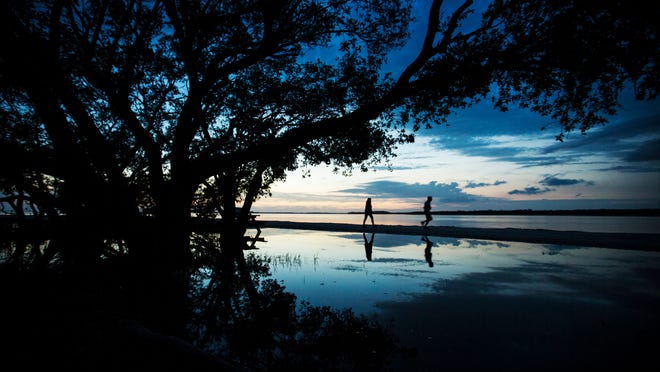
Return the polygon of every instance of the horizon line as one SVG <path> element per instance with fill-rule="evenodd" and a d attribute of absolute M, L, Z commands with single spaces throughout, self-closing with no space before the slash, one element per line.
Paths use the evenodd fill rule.
<path fill-rule="evenodd" d="M 634 215 L 660 216 L 660 208 L 578 208 L 574 209 L 490 209 L 468 210 L 455 210 L 435 211 L 431 212 L 432 215 L 453 214 L 503 214 L 507 213 L 530 214 L 576 214 L 580 213 L 585 214 L 615 214 Z M 284 214 L 364 214 L 364 211 L 352 211 L 338 212 L 316 211 L 264 211 L 254 210 L 253 213 Z M 382 210 L 378 211 L 373 211 L 373 214 L 423 214 L 423 211 L 393 211 Z"/>

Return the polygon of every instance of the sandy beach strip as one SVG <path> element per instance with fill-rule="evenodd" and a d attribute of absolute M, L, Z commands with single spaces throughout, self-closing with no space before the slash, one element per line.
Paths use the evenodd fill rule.
<path fill-rule="evenodd" d="M 660 234 L 628 233 L 612 233 L 569 231 L 561 231 L 537 229 L 497 228 L 472 228 L 445 226 L 429 226 L 428 230 L 420 226 L 398 225 L 380 225 L 363 227 L 358 224 L 278 221 L 260 221 L 263 231 L 262 235 L 267 237 L 267 228 L 274 228 L 344 232 L 360 232 L 408 235 L 445 237 L 467 239 L 524 242 L 533 243 L 621 249 L 628 249 L 650 251 L 660 251 Z"/>

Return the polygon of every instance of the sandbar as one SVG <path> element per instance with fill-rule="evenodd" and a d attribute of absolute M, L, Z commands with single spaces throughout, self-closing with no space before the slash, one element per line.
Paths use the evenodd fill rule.
<path fill-rule="evenodd" d="M 430 226 L 426 229 L 420 226 L 398 225 L 380 225 L 363 227 L 359 224 L 279 221 L 265 221 L 259 221 L 263 231 L 262 235 L 267 236 L 267 228 L 297 229 L 340 232 L 362 232 L 407 235 L 420 235 L 468 239 L 505 241 L 577 246 L 650 251 L 660 251 L 660 234 L 642 233 L 616 233 L 548 230 L 542 229 L 498 228 L 473 228 L 446 226 Z"/>

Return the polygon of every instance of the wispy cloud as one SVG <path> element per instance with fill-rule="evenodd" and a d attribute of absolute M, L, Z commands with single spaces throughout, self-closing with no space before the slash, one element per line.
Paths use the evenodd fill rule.
<path fill-rule="evenodd" d="M 549 192 L 554 191 L 554 189 L 546 187 L 545 188 L 541 188 L 533 186 L 531 187 L 527 187 L 523 189 L 515 189 L 511 191 L 508 192 L 509 195 L 537 195 Z"/>
<path fill-rule="evenodd" d="M 660 173 L 660 164 L 654 164 L 656 165 L 644 166 L 635 165 L 625 166 L 615 166 L 596 169 L 595 170 L 603 172 L 607 172 L 614 171 L 630 173 Z"/>
<path fill-rule="evenodd" d="M 470 136 L 460 137 L 438 136 L 429 141 L 431 145 L 442 150 L 452 150 L 464 156 L 473 157 L 479 157 L 495 161 L 512 163 L 522 167 L 529 167 L 546 166 L 574 162 L 579 159 L 578 155 L 571 153 L 564 153 L 560 154 L 540 151 L 549 143 L 553 143 L 554 139 L 549 136 L 541 136 L 537 134 L 526 134 L 524 135 L 490 136 L 468 137 Z"/>
<path fill-rule="evenodd" d="M 526 187 L 523 189 L 515 189 L 508 192 L 509 195 L 537 195 L 546 193 L 556 191 L 558 187 L 578 185 L 580 184 L 589 186 L 593 186 L 595 182 L 582 179 L 559 178 L 557 174 L 552 175 L 546 175 L 538 182 L 542 187 L 532 186 Z"/>
<path fill-rule="evenodd" d="M 623 161 L 632 162 L 660 161 L 660 138 L 650 140 L 646 141 L 638 145 L 638 147 L 633 149 L 623 157 Z"/>
<path fill-rule="evenodd" d="M 581 179 L 566 179 L 558 178 L 557 175 L 545 175 L 547 176 L 538 182 L 541 184 L 547 186 L 555 186 L 553 187 L 562 186 L 575 185 L 577 184 L 594 185 L 594 182 Z"/>
<path fill-rule="evenodd" d="M 582 162 L 588 157 L 598 156 L 611 162 L 650 163 L 636 168 L 629 168 L 628 171 L 655 172 L 659 165 L 654 163 L 660 162 L 660 109 L 646 114 L 609 123 L 602 127 L 592 129 L 585 134 L 574 132 L 569 134 L 564 142 L 554 142 L 554 133 L 539 130 L 543 119 L 527 115 L 521 115 L 513 120 L 504 120 L 495 125 L 485 115 L 486 108 L 481 107 L 468 112 L 455 127 L 437 129 L 432 132 L 433 136 L 429 143 L 438 149 L 455 151 L 463 156 L 487 158 L 491 160 L 511 163 L 527 168 L 565 164 L 574 164 Z"/>
<path fill-rule="evenodd" d="M 469 181 L 464 187 L 468 189 L 473 188 L 477 188 L 491 186 L 497 186 L 502 184 L 506 184 L 507 182 L 503 180 L 498 180 L 492 183 L 484 182 L 477 182 Z"/>
<path fill-rule="evenodd" d="M 434 200 L 441 202 L 454 203 L 463 203 L 473 201 L 478 197 L 464 192 L 456 182 L 448 183 L 430 182 L 425 184 L 419 183 L 410 183 L 382 180 L 376 180 L 376 181 L 360 184 L 353 188 L 338 190 L 339 193 L 362 194 L 367 194 L 382 198 L 417 198 L 429 196 L 433 196 Z"/>
<path fill-rule="evenodd" d="M 561 153 L 568 152 L 590 154 L 598 153 L 627 162 L 660 161 L 660 113 L 653 113 L 647 116 L 625 120 L 615 123 L 608 124 L 601 128 L 594 129 L 585 134 L 578 137 L 572 137 L 567 141 L 549 146 L 542 150 L 542 154 Z"/>

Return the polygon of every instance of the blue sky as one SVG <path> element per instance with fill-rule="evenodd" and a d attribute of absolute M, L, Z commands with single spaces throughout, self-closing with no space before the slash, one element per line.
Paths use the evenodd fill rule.
<path fill-rule="evenodd" d="M 487 101 L 450 116 L 449 126 L 441 126 L 418 133 L 414 144 L 400 146 L 389 171 L 385 165 L 366 173 L 356 171 L 349 177 L 332 173 L 331 169 L 323 166 L 310 169 L 311 175 L 304 178 L 302 170 L 290 173 L 285 182 L 274 184 L 271 197 L 258 200 L 253 207 L 258 211 L 337 212 L 362 211 L 366 197 L 372 197 L 374 210 L 403 211 L 420 211 L 427 195 L 433 196 L 433 210 L 482 210 L 541 209 L 660 208 L 660 101 L 642 102 L 633 100 L 630 91 L 621 96 L 622 110 L 605 126 L 592 129 L 584 135 L 579 132 L 570 133 L 563 143 L 554 140 L 560 130 L 551 120 L 523 110 L 512 109 L 505 113 L 494 110 Z M 414 57 L 417 42 L 413 41 L 408 48 L 392 56 L 389 66 L 394 70 Z M 411 27 L 412 35 L 424 34 L 423 16 Z M 420 1 L 415 8 L 416 14 L 422 15 L 429 1 Z"/>
<path fill-rule="evenodd" d="M 290 172 L 286 182 L 275 184 L 272 190 L 273 196 L 256 202 L 254 210 L 265 211 L 343 212 L 362 210 L 366 197 L 372 197 L 375 210 L 404 211 L 420 210 L 427 195 L 434 196 L 434 210 L 529 209 L 660 208 L 660 108 L 656 102 L 628 102 L 620 114 L 612 118 L 607 125 L 590 130 L 587 134 L 571 133 L 562 143 L 554 140 L 558 130 L 540 128 L 550 123 L 548 119 L 524 112 L 499 113 L 482 105 L 457 114 L 448 127 L 440 127 L 421 133 L 414 143 L 400 147 L 389 171 L 385 165 L 366 173 L 356 172 L 350 177 L 332 173 L 329 167 L 311 168 L 311 175 L 305 178 L 302 171 Z"/>

